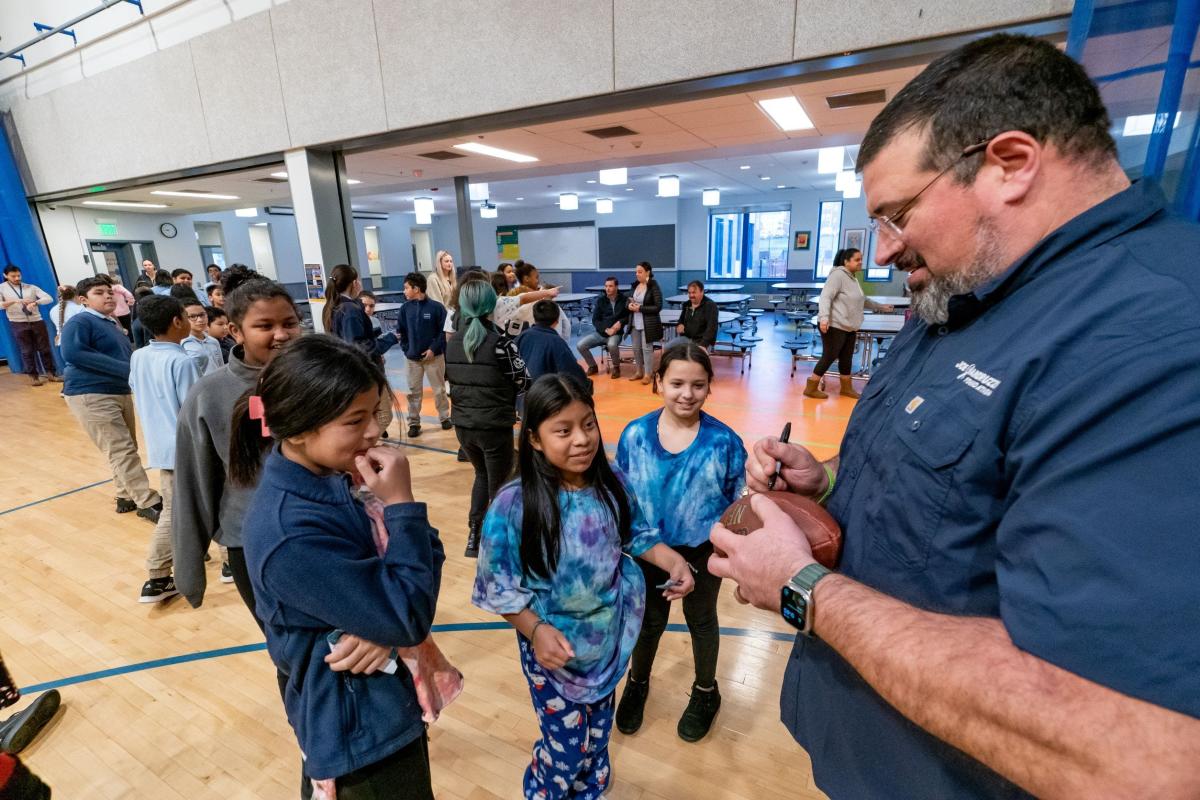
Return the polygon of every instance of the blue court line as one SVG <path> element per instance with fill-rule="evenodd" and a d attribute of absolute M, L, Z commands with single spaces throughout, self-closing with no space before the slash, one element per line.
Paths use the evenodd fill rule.
<path fill-rule="evenodd" d="M 141 662 L 50 681 L 21 688 L 22 694 L 32 694 L 98 680 L 175 665 L 265 650 L 267 646 L 265 642 L 203 651 Z M 432 633 L 511 630 L 511 626 L 506 622 L 476 622 L 472 623 L 451 623 L 432 626 Z M 720 635 L 786 641 L 793 641 L 796 634 L 774 631 L 762 631 L 743 628 L 720 627 Z M 687 632 L 687 625 L 676 623 L 667 625 L 668 632 Z"/>
<path fill-rule="evenodd" d="M 112 479 L 107 479 L 73 489 L 48 497 L 37 500 L 15 507 L 0 511 L 0 516 L 2 516 L 63 497 L 112 482 Z"/>

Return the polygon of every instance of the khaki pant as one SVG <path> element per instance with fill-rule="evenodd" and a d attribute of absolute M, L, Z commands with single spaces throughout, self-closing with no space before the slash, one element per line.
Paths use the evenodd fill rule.
<path fill-rule="evenodd" d="M 410 425 L 420 425 L 420 418 L 423 390 L 423 378 L 428 378 L 433 394 L 439 420 L 444 421 L 450 419 L 450 406 L 445 387 L 445 360 L 443 354 L 426 361 L 407 360 L 408 392 L 408 420 Z"/>
<path fill-rule="evenodd" d="M 380 403 L 376 410 L 376 419 L 382 430 L 386 432 L 394 416 L 393 408 L 395 403 L 395 398 L 389 385 L 382 394 Z"/>
<path fill-rule="evenodd" d="M 85 394 L 65 397 L 69 408 L 93 443 L 108 459 L 119 498 L 133 500 L 139 508 L 151 507 L 160 501 L 159 495 L 151 489 L 137 450 L 134 404 L 131 395 Z"/>
<path fill-rule="evenodd" d="M 163 506 L 159 518 L 152 535 L 147 556 L 146 565 L 150 579 L 170 577 L 173 563 L 173 552 L 171 536 L 171 521 L 174 477 L 173 470 L 160 469 L 160 491 Z"/>

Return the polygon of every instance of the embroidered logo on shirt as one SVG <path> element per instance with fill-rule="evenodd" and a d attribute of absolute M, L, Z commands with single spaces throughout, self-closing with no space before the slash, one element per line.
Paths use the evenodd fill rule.
<path fill-rule="evenodd" d="M 918 395 L 913 397 L 905 407 L 906 414 L 913 414 L 924 402 L 924 398 Z"/>
<path fill-rule="evenodd" d="M 1000 385 L 1001 381 L 976 368 L 975 364 L 970 364 L 964 361 L 960 361 L 954 366 L 960 373 L 957 379 L 963 382 L 984 396 L 991 396 L 994 390 Z"/>

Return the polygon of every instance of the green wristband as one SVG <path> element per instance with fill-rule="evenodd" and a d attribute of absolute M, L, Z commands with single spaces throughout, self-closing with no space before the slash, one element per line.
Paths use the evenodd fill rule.
<path fill-rule="evenodd" d="M 820 504 L 824 504 L 831 494 L 835 484 L 836 476 L 828 464 L 822 464 L 826 473 L 828 481 L 827 489 L 825 491 L 817 501 Z"/>

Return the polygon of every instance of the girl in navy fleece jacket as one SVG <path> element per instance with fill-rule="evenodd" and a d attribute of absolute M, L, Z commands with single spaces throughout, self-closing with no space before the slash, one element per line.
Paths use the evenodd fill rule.
<path fill-rule="evenodd" d="M 259 484 L 246 515 L 245 555 L 271 658 L 288 677 L 284 707 L 306 759 L 306 772 L 325 793 L 343 800 L 359 797 L 432 798 L 426 731 L 412 676 L 408 670 L 382 671 L 396 656 L 396 649 L 420 645 L 430 634 L 445 554 L 436 532 L 428 523 L 425 505 L 413 501 L 408 463 L 398 449 L 375 446 L 381 431 L 374 414 L 387 385 L 381 369 L 362 350 L 329 336 L 310 336 L 293 343 L 264 370 L 256 385 L 235 408 L 229 474 L 237 484 Z M 370 518 L 354 493 L 352 481 L 364 484 L 382 503 L 387 542 L 380 556 Z M 330 653 L 330 640 L 343 631 L 363 639 L 353 657 L 335 663 Z M 269 445 L 270 451 L 259 472 L 259 455 Z"/>

